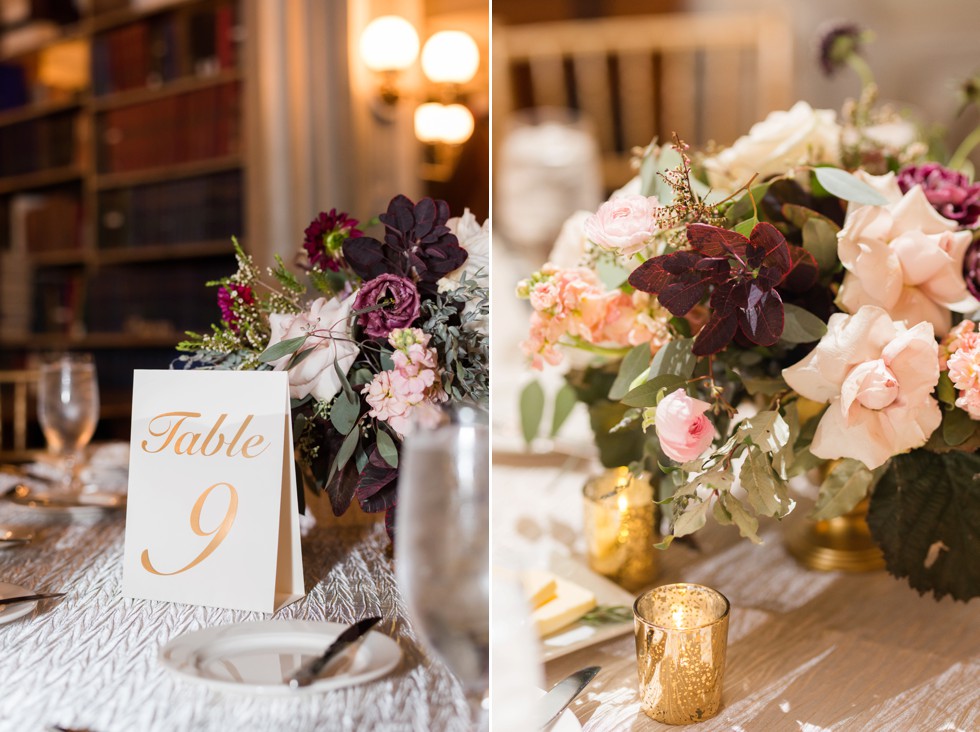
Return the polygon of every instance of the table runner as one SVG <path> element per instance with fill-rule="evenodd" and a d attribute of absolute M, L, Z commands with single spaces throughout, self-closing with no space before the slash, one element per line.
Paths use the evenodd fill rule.
<path fill-rule="evenodd" d="M 703 583 L 721 591 L 732 601 L 732 611 L 722 710 L 717 717 L 690 728 L 698 732 L 780 730 L 811 732 L 908 732 L 912 730 L 973 731 L 980 727 L 980 606 L 924 597 L 883 571 L 863 574 L 813 572 L 800 567 L 784 550 L 781 533 L 805 518 L 808 507 L 803 505 L 781 526 L 774 521 L 763 525 L 761 548 L 739 538 L 735 529 L 709 526 L 699 537 L 701 552 L 675 544 L 664 556 L 658 584 L 679 581 Z M 497 460 L 494 467 L 493 491 L 494 554 L 504 562 L 520 554 L 532 567 L 553 553 L 583 559 L 581 489 L 586 475 L 582 460 L 570 459 L 558 465 L 552 455 L 550 466 L 534 467 Z M 545 665 L 545 681 L 549 687 L 577 669 L 598 663 L 604 669 L 571 707 L 587 732 L 677 730 L 647 718 L 640 710 L 633 636 L 628 634 L 557 659 Z"/>
<path fill-rule="evenodd" d="M 402 662 L 389 676 L 360 686 L 292 699 L 274 699 L 212 691 L 173 676 L 156 661 L 159 648 L 172 638 L 189 631 L 232 622 L 269 619 L 265 614 L 123 598 L 120 594 L 124 518 L 119 514 L 88 523 L 42 523 L 29 511 L 0 504 L 0 525 L 30 526 L 38 533 L 33 543 L 23 548 L 0 551 L 0 580 L 40 590 L 69 592 L 64 600 L 44 603 L 30 615 L 0 626 L 0 730 L 42 730 L 53 724 L 96 732 L 233 730 L 246 732 L 329 730 L 346 731 L 462 732 L 468 728 L 468 707 L 460 686 L 441 663 L 425 654 L 406 618 L 406 607 L 396 591 L 393 562 L 382 526 L 356 528 L 305 527 L 303 546 L 307 598 L 280 610 L 272 618 L 348 622 L 377 613 L 384 617 L 377 629 L 395 639 L 403 652 Z"/>

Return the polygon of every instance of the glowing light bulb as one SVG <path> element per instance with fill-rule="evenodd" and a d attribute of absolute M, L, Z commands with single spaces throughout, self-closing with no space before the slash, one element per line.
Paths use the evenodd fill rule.
<path fill-rule="evenodd" d="M 473 79 L 479 67 L 480 58 L 477 44 L 469 35 L 461 31 L 441 31 L 429 38 L 422 49 L 421 64 L 424 73 L 432 82 L 464 84 Z"/>
<path fill-rule="evenodd" d="M 361 34 L 359 47 L 361 56 L 366 66 L 374 72 L 399 71 L 406 69 L 413 64 L 419 53 L 419 39 L 415 28 L 405 19 L 399 16 L 390 15 L 379 17 L 369 23 Z"/>

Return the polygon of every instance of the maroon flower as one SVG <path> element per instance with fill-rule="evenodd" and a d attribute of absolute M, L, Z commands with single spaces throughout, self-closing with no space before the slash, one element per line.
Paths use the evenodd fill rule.
<path fill-rule="evenodd" d="M 849 60 L 852 56 L 860 54 L 862 48 L 862 44 L 866 39 L 866 34 L 858 25 L 851 23 L 835 23 L 824 29 L 820 36 L 818 51 L 818 59 L 821 69 L 826 76 L 833 76 L 839 69 L 848 64 Z"/>
<path fill-rule="evenodd" d="M 971 294 L 980 301 L 980 239 L 975 239 L 968 247 L 964 257 L 963 273 L 966 285 Z"/>
<path fill-rule="evenodd" d="M 366 281 L 382 274 L 394 274 L 412 279 L 422 296 L 433 297 L 438 289 L 438 280 L 461 266 L 469 256 L 446 224 L 450 214 L 448 204 L 444 201 L 424 198 L 416 204 L 402 194 L 390 201 L 387 212 L 379 217 L 385 228 L 384 242 L 369 237 L 351 238 L 344 243 L 343 251 L 345 259 L 354 272 Z"/>
<path fill-rule="evenodd" d="M 391 274 L 382 274 L 377 277 L 364 283 L 358 292 L 354 304 L 354 310 L 372 309 L 359 315 L 359 321 L 369 337 L 386 337 L 394 329 L 407 327 L 420 316 L 420 296 L 415 284 L 407 278 Z"/>
<path fill-rule="evenodd" d="M 235 304 L 251 305 L 255 303 L 254 295 L 250 287 L 243 285 L 228 284 L 219 286 L 217 299 L 222 321 L 228 324 L 233 331 L 237 333 L 239 329 L 237 324 L 240 318 L 235 311 Z"/>
<path fill-rule="evenodd" d="M 902 192 L 906 193 L 916 185 L 921 185 L 924 193 L 931 205 L 944 217 L 957 222 L 961 228 L 968 228 L 975 224 L 980 216 L 980 182 L 971 184 L 967 176 L 954 170 L 948 169 L 937 163 L 925 163 L 927 164 L 908 166 L 899 172 L 897 181 Z"/>
<path fill-rule="evenodd" d="M 342 249 L 344 241 L 352 237 L 363 237 L 363 232 L 356 228 L 359 221 L 350 217 L 345 213 L 332 209 L 328 212 L 321 212 L 310 224 L 306 230 L 303 245 L 307 253 L 310 264 L 315 267 L 337 271 L 342 260 Z"/>

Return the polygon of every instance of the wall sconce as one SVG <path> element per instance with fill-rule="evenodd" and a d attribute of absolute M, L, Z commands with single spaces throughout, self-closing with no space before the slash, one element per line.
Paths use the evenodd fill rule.
<path fill-rule="evenodd" d="M 399 97 L 396 81 L 399 73 L 412 66 L 419 54 L 419 37 L 414 27 L 405 19 L 399 16 L 389 15 L 376 18 L 366 26 L 360 37 L 359 50 L 366 67 L 381 76 L 380 95 L 385 104 L 393 105 Z"/>
<path fill-rule="evenodd" d="M 422 143 L 433 144 L 458 145 L 469 139 L 474 130 L 474 118 L 470 110 L 463 105 L 456 103 L 447 105 L 435 102 L 421 104 L 415 111 L 414 120 L 415 135 Z"/>
<path fill-rule="evenodd" d="M 479 50 L 473 38 L 464 32 L 451 30 L 436 33 L 427 40 L 421 53 L 421 63 L 423 72 L 428 79 L 434 83 L 457 84 L 465 84 L 474 78 L 479 68 Z"/>

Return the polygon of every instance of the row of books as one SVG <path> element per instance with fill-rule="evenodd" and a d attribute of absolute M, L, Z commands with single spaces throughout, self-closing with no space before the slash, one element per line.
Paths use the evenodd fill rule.
<path fill-rule="evenodd" d="M 244 236 L 242 176 L 239 170 L 177 181 L 106 191 L 99 195 L 99 221 L 98 244 L 101 248 L 139 247 L 152 245 L 229 240 L 231 236 Z"/>
<path fill-rule="evenodd" d="M 37 172 L 48 169 L 65 167 L 80 163 L 84 145 L 79 144 L 84 137 L 84 120 L 71 110 L 38 119 L 9 125 L 0 130 L 0 178 Z"/>
<path fill-rule="evenodd" d="M 237 33 L 236 2 L 228 1 L 213 7 L 207 7 L 186 13 L 170 13 L 133 23 L 98 35 L 93 39 L 92 53 L 93 91 L 97 96 L 142 87 L 154 87 L 177 78 L 194 75 L 205 76 L 237 67 Z"/>
<path fill-rule="evenodd" d="M 159 262 L 101 268 L 89 281 L 84 319 L 88 332 L 127 332 L 127 325 L 137 320 L 170 327 L 171 332 L 183 332 L 187 330 L 204 331 L 217 318 L 216 289 L 204 286 L 205 282 L 227 276 L 234 268 L 233 254 L 224 257 L 208 258 L 196 261 L 191 277 L 184 262 Z"/>
<path fill-rule="evenodd" d="M 235 81 L 108 111 L 99 117 L 99 171 L 105 173 L 132 171 L 221 157 L 237 153 L 240 148 L 240 126 L 241 112 L 240 85 Z"/>
<path fill-rule="evenodd" d="M 7 247 L 10 251 L 22 254 L 77 249 L 82 245 L 81 234 L 83 226 L 81 202 L 78 193 L 57 192 L 53 193 L 24 193 L 11 196 L 7 204 L 8 234 Z"/>

